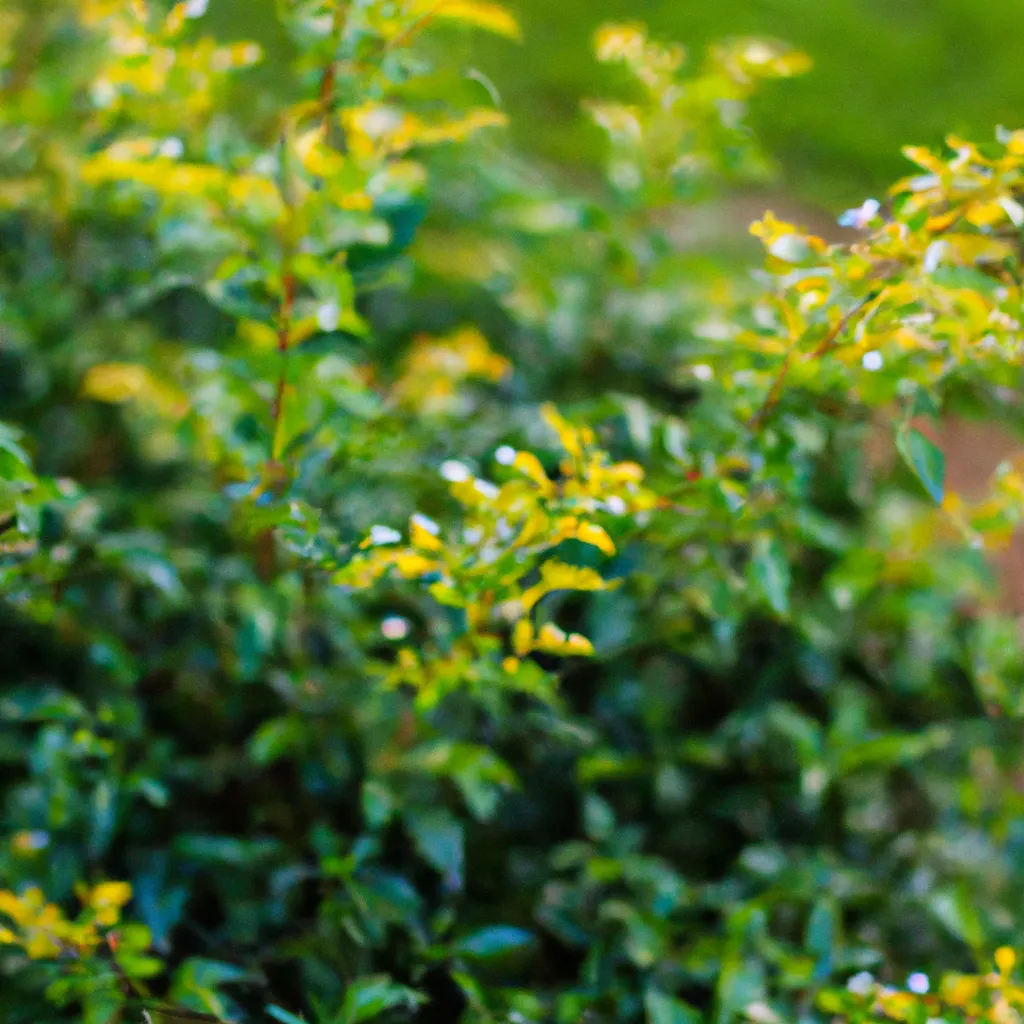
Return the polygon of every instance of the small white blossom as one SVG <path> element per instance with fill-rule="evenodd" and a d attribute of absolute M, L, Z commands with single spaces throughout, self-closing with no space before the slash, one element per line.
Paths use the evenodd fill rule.
<path fill-rule="evenodd" d="M 333 332 L 337 327 L 340 320 L 341 310 L 337 302 L 332 301 L 322 304 L 317 311 L 317 323 L 321 330 L 325 332 Z"/>
<path fill-rule="evenodd" d="M 382 525 L 374 525 L 370 531 L 370 540 L 373 545 L 386 545 L 395 544 L 401 542 L 402 536 L 400 532 L 390 527 Z"/>
<path fill-rule="evenodd" d="M 872 975 L 866 971 L 862 971 L 848 980 L 847 985 L 847 990 L 856 995 L 867 996 L 873 989 L 875 983 Z"/>
<path fill-rule="evenodd" d="M 838 220 L 841 226 L 859 229 L 865 229 L 879 213 L 881 208 L 880 203 L 874 199 L 867 199 L 860 207 L 846 211 Z"/>
<path fill-rule="evenodd" d="M 484 480 L 477 478 L 474 482 L 474 487 L 480 495 L 489 500 L 493 500 L 497 498 L 500 492 L 498 487 L 489 481 Z"/>
<path fill-rule="evenodd" d="M 910 991 L 916 994 L 922 995 L 928 993 L 930 986 L 930 982 L 928 976 L 920 972 L 915 972 L 909 976 L 907 984 Z"/>
<path fill-rule="evenodd" d="M 186 150 L 181 139 L 173 137 L 164 141 L 159 148 L 159 154 L 163 157 L 173 160 L 180 159 Z"/>
<path fill-rule="evenodd" d="M 413 523 L 433 536 L 438 536 L 440 533 L 440 528 L 437 523 L 421 513 L 417 512 L 411 518 Z"/>
<path fill-rule="evenodd" d="M 207 12 L 209 0 L 187 0 L 185 7 L 185 15 L 189 18 L 198 18 L 203 16 Z"/>
<path fill-rule="evenodd" d="M 515 449 L 507 445 L 503 445 L 496 450 L 495 454 L 495 458 L 498 463 L 502 465 L 512 465 L 515 461 L 517 453 Z"/>
<path fill-rule="evenodd" d="M 627 510 L 626 502 L 619 495 L 612 495 L 606 500 L 605 505 L 608 511 L 615 515 L 623 515 Z"/>
<path fill-rule="evenodd" d="M 877 351 L 872 350 L 865 353 L 862 358 L 862 364 L 865 369 L 871 372 L 881 370 L 884 364 L 883 356 Z"/>
<path fill-rule="evenodd" d="M 406 638 L 410 631 L 410 626 L 407 620 L 399 616 L 389 616 L 381 622 L 381 632 L 384 637 L 389 640 L 401 640 Z"/>
<path fill-rule="evenodd" d="M 443 462 L 440 468 L 440 472 L 442 477 L 449 482 L 454 483 L 459 483 L 468 480 L 473 475 L 466 465 L 456 460 L 448 460 Z"/>

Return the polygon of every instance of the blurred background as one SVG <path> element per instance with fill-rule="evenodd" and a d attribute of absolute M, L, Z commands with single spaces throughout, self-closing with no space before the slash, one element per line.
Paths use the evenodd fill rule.
<path fill-rule="evenodd" d="M 574 173 L 598 156 L 601 139 L 596 129 L 579 114 L 581 100 L 608 89 L 609 68 L 600 68 L 592 56 L 593 31 L 604 21 L 644 20 L 655 35 L 684 44 L 697 64 L 709 43 L 733 36 L 758 35 L 778 38 L 805 51 L 815 61 L 812 73 L 767 89 L 755 101 L 754 128 L 780 163 L 776 194 L 811 211 L 832 214 L 880 192 L 909 169 L 899 150 L 905 144 L 938 145 L 951 132 L 988 142 L 997 126 L 1020 127 L 1024 105 L 1024 77 L 1020 73 L 1021 44 L 1024 39 L 1024 5 L 1017 0 L 721 0 L 518 0 L 509 4 L 525 29 L 522 46 L 467 32 L 460 66 L 492 85 L 512 120 L 512 134 L 518 146 Z M 220 35 L 256 38 L 281 56 L 288 43 L 276 34 L 273 5 L 241 0 L 221 0 L 210 4 L 209 17 Z M 286 63 L 270 59 L 267 66 L 283 68 Z"/>
<path fill-rule="evenodd" d="M 1021 44 L 1024 39 L 1024 4 L 1013 0 L 624 0 L 518 0 L 527 39 L 521 51 L 492 45 L 484 60 L 511 111 L 520 142 L 556 159 L 569 160 L 585 146 L 576 112 L 580 97 L 597 91 L 602 78 L 589 52 L 593 31 L 604 20 L 641 19 L 655 32 L 685 45 L 697 61 L 707 43 L 731 35 L 773 35 L 802 49 L 814 59 L 813 73 L 769 90 L 757 101 L 755 124 L 770 149 L 783 160 L 783 180 L 795 197 L 832 209 L 841 209 L 884 187 L 907 171 L 899 149 L 906 144 L 938 144 L 949 131 L 989 140 L 997 124 L 1018 127 L 1024 107 L 1024 77 L 1020 73 Z"/>

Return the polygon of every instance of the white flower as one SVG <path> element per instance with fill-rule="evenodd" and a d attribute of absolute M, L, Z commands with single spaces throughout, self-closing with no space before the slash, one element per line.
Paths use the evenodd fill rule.
<path fill-rule="evenodd" d="M 207 12 L 209 0 L 186 0 L 185 9 L 185 15 L 189 18 L 198 18 L 203 16 Z"/>
<path fill-rule="evenodd" d="M 498 487 L 489 481 L 477 479 L 474 482 L 474 487 L 480 495 L 489 500 L 493 500 L 497 498 L 500 492 Z"/>
<path fill-rule="evenodd" d="M 164 141 L 159 148 L 159 154 L 163 157 L 173 160 L 176 160 L 183 156 L 185 149 L 183 142 L 179 138 L 173 137 Z"/>
<path fill-rule="evenodd" d="M 317 311 L 317 323 L 321 330 L 325 332 L 331 332 L 336 329 L 340 320 L 341 310 L 337 302 L 332 301 L 322 304 Z"/>
<path fill-rule="evenodd" d="M 865 353 L 862 358 L 862 364 L 865 369 L 871 372 L 881 370 L 884 364 L 884 360 L 881 354 L 877 351 L 872 350 Z"/>
<path fill-rule="evenodd" d="M 495 455 L 495 459 L 499 464 L 508 466 L 514 464 L 517 454 L 515 449 L 507 445 L 503 445 L 496 450 Z"/>
<path fill-rule="evenodd" d="M 839 225 L 863 230 L 878 214 L 881 208 L 880 203 L 874 199 L 868 199 L 860 207 L 846 211 L 839 219 Z"/>
<path fill-rule="evenodd" d="M 414 524 L 433 536 L 438 536 L 440 533 L 440 527 L 432 520 L 421 513 L 417 512 L 410 518 Z"/>
<path fill-rule="evenodd" d="M 402 536 L 400 532 L 390 527 L 382 525 L 374 525 L 370 531 L 370 540 L 373 545 L 384 545 L 395 544 L 401 542 Z"/>
<path fill-rule="evenodd" d="M 454 483 L 459 483 L 468 480 L 472 475 L 468 467 L 456 460 L 448 460 L 443 462 L 440 468 L 440 472 L 442 477 L 449 482 Z"/>
<path fill-rule="evenodd" d="M 401 640 L 406 638 L 410 631 L 410 626 L 408 620 L 396 615 L 385 617 L 381 624 L 381 632 L 384 637 L 389 640 Z"/>
<path fill-rule="evenodd" d="M 874 980 L 872 975 L 866 971 L 862 971 L 848 980 L 847 985 L 847 990 L 854 994 L 864 996 L 868 995 L 874 988 Z"/>
<path fill-rule="evenodd" d="M 606 500 L 605 505 L 606 509 L 614 515 L 623 515 L 627 510 L 627 506 L 625 501 L 619 495 L 612 495 Z"/>
<path fill-rule="evenodd" d="M 922 995 L 928 993 L 930 986 L 930 982 L 928 976 L 920 972 L 915 972 L 909 976 L 907 984 L 910 991 L 916 994 Z"/>

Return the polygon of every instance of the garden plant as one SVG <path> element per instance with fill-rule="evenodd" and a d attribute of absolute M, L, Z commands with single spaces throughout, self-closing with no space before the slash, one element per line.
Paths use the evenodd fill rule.
<path fill-rule="evenodd" d="M 505 138 L 501 95 L 484 72 L 455 58 L 469 32 L 528 47 L 511 12 L 487 0 L 250 0 L 280 42 L 272 67 L 256 42 L 213 35 L 205 0 L 2 0 L 0 25 L 0 1023 L 226 1021 L 565 1024 L 770 1024 L 831 1019 L 1014 1023 L 1024 1000 L 1013 974 L 1024 914 L 1024 648 L 987 565 L 1024 515 L 1024 465 L 1004 464 L 980 503 L 950 492 L 931 425 L 948 412 L 1020 426 L 1024 130 L 906 151 L 909 177 L 844 216 L 857 241 L 834 246 L 768 213 L 751 228 L 766 254 L 755 270 L 680 240 L 679 213 L 773 172 L 745 117 L 754 93 L 810 71 L 807 58 L 774 39 L 737 38 L 691 54 L 631 23 L 602 27 L 594 44 L 608 87 L 580 112 L 606 153 L 603 178 L 575 180 L 518 155 Z"/>

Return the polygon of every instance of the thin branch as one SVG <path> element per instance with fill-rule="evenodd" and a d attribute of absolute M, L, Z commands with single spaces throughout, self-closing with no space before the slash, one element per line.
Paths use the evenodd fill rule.
<path fill-rule="evenodd" d="M 277 321 L 277 349 L 280 359 L 280 370 L 271 410 L 273 424 L 271 462 L 277 464 L 279 437 L 282 426 L 287 384 L 289 353 L 292 341 L 296 283 L 293 265 L 295 245 L 295 223 L 289 147 L 290 133 L 287 128 L 282 134 L 282 192 L 286 208 L 281 237 L 281 299 Z"/>
<path fill-rule="evenodd" d="M 773 413 L 781 398 L 784 385 L 798 351 L 799 339 L 787 350 L 783 363 L 761 407 L 748 422 L 748 430 L 758 430 Z M 866 296 L 844 315 L 830 330 L 826 336 L 812 353 L 810 358 L 815 359 L 820 358 L 832 351 L 853 320 L 873 301 L 881 294 L 881 289 L 876 289 Z"/>
<path fill-rule="evenodd" d="M 321 78 L 319 96 L 325 139 L 331 141 L 331 117 L 334 108 L 338 66 L 338 53 L 344 33 L 348 6 L 346 0 L 336 0 L 333 17 L 331 37 L 331 58 Z"/>

